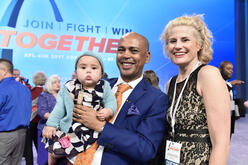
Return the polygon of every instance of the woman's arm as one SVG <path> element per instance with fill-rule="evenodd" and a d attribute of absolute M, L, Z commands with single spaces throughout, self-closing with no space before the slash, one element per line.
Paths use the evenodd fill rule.
<path fill-rule="evenodd" d="M 45 114 L 49 113 L 48 110 L 48 101 L 44 94 L 45 93 L 41 93 L 38 98 L 37 107 L 37 112 L 40 117 L 40 118 L 44 119 L 48 119 L 46 117 L 47 115 Z"/>
<path fill-rule="evenodd" d="M 228 92 L 227 87 L 218 69 L 214 67 L 210 66 L 204 66 L 200 71 L 198 77 L 197 90 L 199 94 L 203 96 L 204 103 L 206 108 L 208 127 L 212 146 L 209 165 L 226 165 L 227 160 L 229 151 L 230 139 L 230 97 Z"/>
<path fill-rule="evenodd" d="M 66 112 L 65 111 L 65 107 L 63 95 L 66 93 L 64 92 L 68 89 L 62 88 L 59 92 L 56 98 L 56 103 L 52 111 L 49 116 L 48 121 L 47 119 L 46 125 L 51 126 L 57 128 L 59 127 L 60 120 L 64 117 Z"/>

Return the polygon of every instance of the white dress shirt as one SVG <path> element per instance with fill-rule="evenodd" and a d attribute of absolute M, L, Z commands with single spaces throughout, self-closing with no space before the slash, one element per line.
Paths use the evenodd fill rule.
<path fill-rule="evenodd" d="M 234 111 L 235 112 L 235 116 L 239 117 L 240 116 L 239 109 L 238 105 L 236 105 L 234 99 L 233 91 L 232 88 L 229 92 L 230 96 L 230 103 L 231 111 Z M 232 87 L 232 86 L 230 82 L 226 81 L 226 83 L 231 89 Z"/>

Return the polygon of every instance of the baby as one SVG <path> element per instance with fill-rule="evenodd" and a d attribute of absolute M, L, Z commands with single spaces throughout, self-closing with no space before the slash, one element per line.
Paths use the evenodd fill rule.
<path fill-rule="evenodd" d="M 111 90 L 111 88 L 109 84 L 106 80 L 102 80 L 101 78 L 104 72 L 102 60 L 100 56 L 92 52 L 87 52 L 77 58 L 75 65 L 75 71 L 77 75 L 77 79 L 71 80 L 66 83 L 64 87 L 59 93 L 57 97 L 57 102 L 54 109 L 50 115 L 46 124 L 47 125 L 43 130 L 43 136 L 47 138 L 46 145 L 47 150 L 49 151 L 48 164 L 51 165 L 55 164 L 58 157 L 66 156 L 71 158 L 79 153 L 84 151 L 92 145 L 98 138 L 98 132 L 97 132 L 86 127 L 83 124 L 73 121 L 72 120 L 74 104 L 80 104 L 91 107 L 97 111 L 97 117 L 101 120 L 105 120 L 111 118 L 115 112 L 116 108 L 116 102 L 115 97 Z"/>

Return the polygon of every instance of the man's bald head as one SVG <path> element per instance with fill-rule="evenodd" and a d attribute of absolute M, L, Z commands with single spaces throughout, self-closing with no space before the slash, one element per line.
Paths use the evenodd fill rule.
<path fill-rule="evenodd" d="M 131 37 L 136 38 L 140 40 L 141 41 L 143 42 L 140 42 L 144 44 L 144 49 L 145 47 L 148 51 L 149 49 L 149 43 L 146 37 L 143 36 L 135 32 L 130 32 L 126 34 L 121 37 L 120 40 L 124 39 L 122 38 Z"/>
<path fill-rule="evenodd" d="M 134 32 L 131 32 L 126 34 L 121 38 L 119 42 L 117 55 L 116 60 L 118 68 L 119 68 L 122 79 L 127 82 L 133 81 L 142 76 L 143 69 L 144 65 L 148 63 L 150 59 L 149 44 L 147 39 L 143 36 L 139 34 Z"/>

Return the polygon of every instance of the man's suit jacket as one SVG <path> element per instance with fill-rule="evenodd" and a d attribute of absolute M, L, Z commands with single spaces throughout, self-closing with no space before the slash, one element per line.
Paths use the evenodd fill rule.
<path fill-rule="evenodd" d="M 116 119 L 114 124 L 106 123 L 104 128 L 98 139 L 98 144 L 104 146 L 104 150 L 101 163 L 103 165 L 135 165 L 144 164 L 151 159 L 156 156 L 157 149 L 164 135 L 165 129 L 165 117 L 167 109 L 167 104 L 168 100 L 167 95 L 152 86 L 146 82 L 143 78 L 133 90 L 123 105 Z M 112 88 L 118 79 L 113 79 L 110 82 Z"/>

